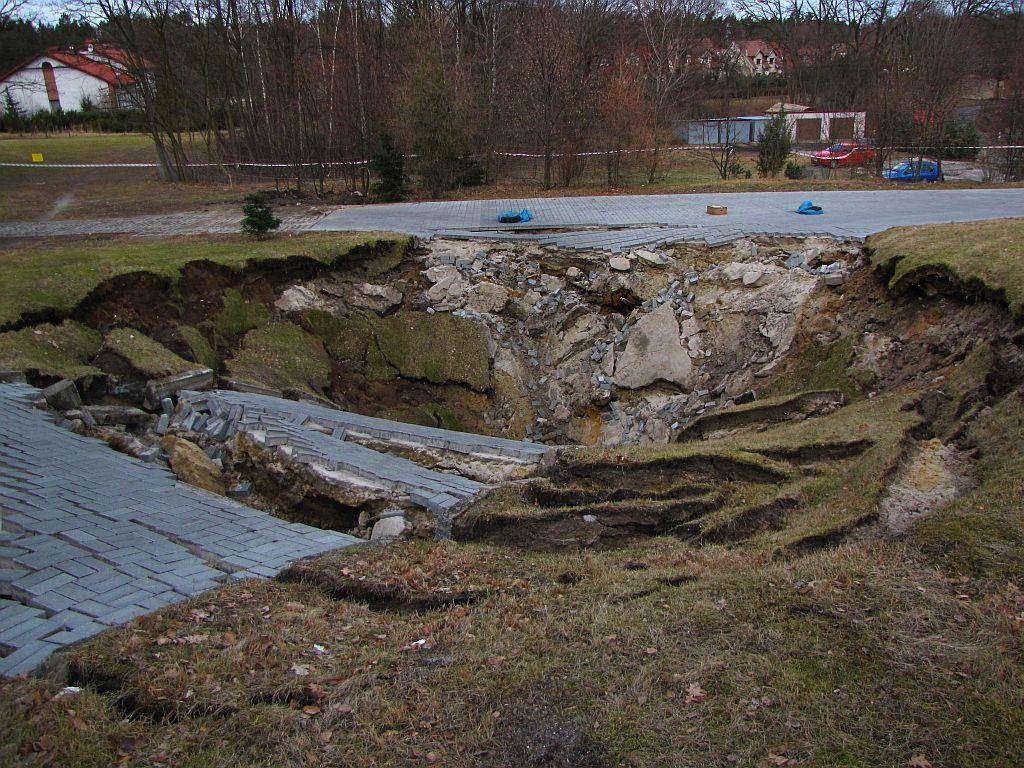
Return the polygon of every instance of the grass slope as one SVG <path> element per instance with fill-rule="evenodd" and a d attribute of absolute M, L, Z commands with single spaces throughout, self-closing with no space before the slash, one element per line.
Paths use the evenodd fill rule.
<path fill-rule="evenodd" d="M 923 277 L 933 274 L 949 275 L 968 289 L 1002 298 L 1017 318 L 1024 316 L 1024 219 L 1012 219 L 896 228 L 871 236 L 867 243 L 874 262 L 891 272 L 889 288 L 900 289 L 914 284 Z"/>
<path fill-rule="evenodd" d="M 117 762 L 187 766 L 616 766 L 715 765 L 840 767 L 921 765 L 1000 768 L 1024 762 L 1024 710 L 1019 696 L 1021 639 L 1012 631 L 1013 592 L 994 593 L 920 565 L 901 544 L 850 547 L 785 564 L 718 547 L 695 550 L 677 541 L 656 538 L 630 549 L 584 554 L 512 555 L 506 550 L 475 545 L 417 543 L 328 555 L 303 567 L 317 569 L 315 583 L 242 582 L 119 628 L 71 652 L 69 680 L 85 687 L 81 694 L 54 698 L 62 680 L 0 683 L 0 762 L 14 766 L 46 763 L 88 768 Z M 442 606 L 410 611 L 411 604 Z"/>
<path fill-rule="evenodd" d="M 0 334 L 0 370 L 35 370 L 44 375 L 68 378 L 74 380 L 101 375 L 101 371 L 89 363 L 102 346 L 102 337 L 100 333 L 73 321 L 66 321 L 59 325 L 46 324 Z"/>
<path fill-rule="evenodd" d="M 252 262 L 303 257 L 329 263 L 344 256 L 357 246 L 370 245 L 385 239 L 397 239 L 403 248 L 408 239 L 403 236 L 388 236 L 381 233 L 311 233 L 257 240 L 242 236 L 199 236 L 148 240 L 135 238 L 87 240 L 55 244 L 50 242 L 30 244 L 0 251 L 0 271 L 5 277 L 0 283 L 0 326 L 16 322 L 24 313 L 67 313 L 101 283 L 115 277 L 136 272 L 147 272 L 176 281 L 187 264 L 198 261 L 208 261 L 240 271 Z"/>
<path fill-rule="evenodd" d="M 119 328 L 111 331 L 105 336 L 103 350 L 124 359 L 132 368 L 149 378 L 163 377 L 196 369 L 196 364 L 185 360 L 159 343 L 134 328 Z"/>

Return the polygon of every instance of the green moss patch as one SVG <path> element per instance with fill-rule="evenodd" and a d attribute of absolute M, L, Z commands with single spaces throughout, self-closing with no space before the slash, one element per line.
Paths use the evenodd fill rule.
<path fill-rule="evenodd" d="M 292 323 L 283 321 L 272 321 L 247 333 L 235 355 L 225 363 L 230 376 L 241 381 L 279 390 L 292 389 L 320 394 L 330 385 L 331 361 L 320 341 Z"/>
<path fill-rule="evenodd" d="M 31 371 L 37 371 L 43 375 L 63 377 L 76 380 L 101 375 L 101 371 L 89 363 L 101 347 L 102 338 L 99 333 L 73 321 L 66 321 L 59 325 L 46 324 L 0 334 L 0 369 Z"/>
<path fill-rule="evenodd" d="M 871 236 L 866 243 L 874 262 L 891 274 L 889 285 L 893 290 L 912 286 L 932 276 L 951 278 L 969 293 L 979 293 L 1000 297 L 1017 317 L 1024 317 L 1024 219 L 997 220 L 896 228 Z"/>
<path fill-rule="evenodd" d="M 480 392 L 490 390 L 490 359 L 487 327 L 477 322 L 443 313 L 428 314 L 424 313 L 401 312 L 375 322 L 376 337 L 379 349 L 385 360 L 405 378 L 417 379 L 439 384 L 449 382 L 462 383 Z"/>
<path fill-rule="evenodd" d="M 167 376 L 195 369 L 196 365 L 184 359 L 154 340 L 134 328 L 119 328 L 111 331 L 105 337 L 101 354 L 111 354 L 123 360 L 129 367 L 148 378 L 155 378 Z"/>
<path fill-rule="evenodd" d="M 458 431 L 465 431 L 465 426 L 459 418 L 451 409 L 444 405 L 433 403 L 429 403 L 411 407 L 395 409 L 387 409 L 375 414 L 379 417 L 414 424 Z"/>
<path fill-rule="evenodd" d="M 214 321 L 214 327 L 219 339 L 228 340 L 241 335 L 266 323 L 271 318 L 271 309 L 261 302 L 250 302 L 244 299 L 239 291 L 233 288 L 229 288 L 224 291 L 223 298 L 223 308 Z"/>
<path fill-rule="evenodd" d="M 374 344 L 373 329 L 369 319 L 359 314 L 348 317 L 340 317 L 322 310 L 310 310 L 303 316 L 303 321 L 308 330 L 320 340 L 331 357 L 347 367 L 363 372 L 367 361 L 369 347 Z"/>
<path fill-rule="evenodd" d="M 813 390 L 839 390 L 848 401 L 854 401 L 863 396 L 860 384 L 850 367 L 856 338 L 852 335 L 847 335 L 830 344 L 824 344 L 812 339 L 804 349 L 790 354 L 783 369 L 773 378 L 765 393 L 769 396 L 791 394 Z"/>

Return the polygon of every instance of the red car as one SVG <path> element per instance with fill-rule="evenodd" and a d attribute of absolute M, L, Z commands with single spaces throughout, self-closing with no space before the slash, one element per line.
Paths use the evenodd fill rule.
<path fill-rule="evenodd" d="M 851 141 L 843 141 L 816 153 L 811 158 L 812 165 L 825 166 L 832 168 L 864 165 L 873 161 L 875 157 L 875 150 L 870 145 Z"/>

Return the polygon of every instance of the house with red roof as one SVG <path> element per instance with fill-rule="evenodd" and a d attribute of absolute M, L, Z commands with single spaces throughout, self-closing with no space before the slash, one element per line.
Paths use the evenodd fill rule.
<path fill-rule="evenodd" d="M 784 66 L 783 56 L 778 46 L 770 42 L 755 40 L 737 40 L 732 43 L 728 52 L 739 68 L 740 72 L 747 75 L 764 75 L 779 74 L 783 72 Z"/>
<path fill-rule="evenodd" d="M 42 111 L 69 111 L 82 109 L 86 105 L 101 109 L 132 108 L 139 105 L 138 84 L 129 65 L 129 58 L 125 52 L 113 46 L 88 41 L 80 47 L 68 49 L 52 48 L 41 52 L 0 75 L 0 97 L 6 102 L 8 94 L 18 110 L 26 116 Z"/>

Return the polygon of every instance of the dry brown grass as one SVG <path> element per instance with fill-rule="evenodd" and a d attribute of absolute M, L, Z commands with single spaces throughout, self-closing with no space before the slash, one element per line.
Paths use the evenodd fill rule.
<path fill-rule="evenodd" d="M 81 767 L 113 762 L 127 733 L 134 737 L 126 763 L 142 765 L 597 765 L 902 766 L 921 753 L 937 766 L 1008 766 L 1023 761 L 1021 681 L 1020 592 L 941 575 L 899 544 L 857 545 L 784 564 L 724 548 L 693 549 L 671 539 L 654 539 L 629 549 L 611 552 L 514 556 L 474 545 L 416 544 L 330 557 L 335 570 L 344 561 L 387 594 L 407 562 L 416 593 L 450 583 L 491 583 L 514 575 L 515 592 L 497 588 L 472 604 L 418 612 L 332 599 L 313 586 L 247 581 L 112 632 L 71 653 L 72 679 L 92 685 L 78 698 L 32 699 L 39 682 L 7 683 L 0 691 L 7 765 L 74 758 Z M 86 720 L 86 730 L 65 727 L 70 707 Z M 539 740 L 549 760 L 535 759 Z"/>

